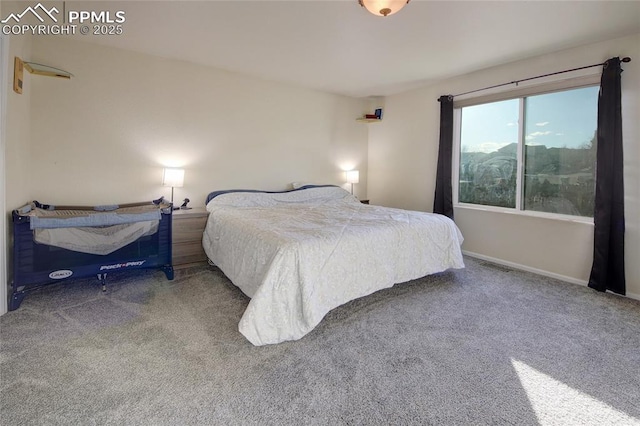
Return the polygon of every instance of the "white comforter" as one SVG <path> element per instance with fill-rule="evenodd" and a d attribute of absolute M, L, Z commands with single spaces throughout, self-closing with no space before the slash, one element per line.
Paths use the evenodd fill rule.
<path fill-rule="evenodd" d="M 460 246 L 464 239 L 454 222 L 442 215 L 365 205 L 343 189 L 336 187 L 322 187 L 277 194 L 257 193 L 231 193 L 217 196 L 207 204 L 210 214 L 203 238 L 203 246 L 208 256 L 251 300 L 239 324 L 239 330 L 253 345 L 263 345 L 298 339 L 310 332 L 330 310 L 349 301 L 394 285 L 451 268 L 464 268 Z"/>

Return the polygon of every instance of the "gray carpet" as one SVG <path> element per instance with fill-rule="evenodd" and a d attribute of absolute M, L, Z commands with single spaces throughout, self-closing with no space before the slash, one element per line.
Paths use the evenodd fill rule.
<path fill-rule="evenodd" d="M 105 295 L 94 279 L 50 286 L 26 296 L 21 308 L 0 317 L 1 418 L 2 425 L 78 424 L 167 425 L 190 424 L 321 424 L 325 425 L 398 424 L 466 425 L 471 424 L 622 424 L 640 424 L 640 302 L 466 258 L 467 269 L 447 272 L 399 285 L 332 310 L 318 327 L 300 341 L 254 348 L 236 329 L 248 299 L 215 268 L 202 266 L 178 272 L 175 281 L 167 281 L 161 272 L 147 271 L 111 279 Z"/>

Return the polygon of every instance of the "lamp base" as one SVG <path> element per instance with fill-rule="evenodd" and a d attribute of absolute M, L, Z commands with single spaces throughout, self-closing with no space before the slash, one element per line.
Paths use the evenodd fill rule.
<path fill-rule="evenodd" d="M 181 208 L 179 207 L 175 207 L 174 204 L 174 188 L 172 185 L 171 190 L 171 200 L 172 210 L 178 210 Z"/>

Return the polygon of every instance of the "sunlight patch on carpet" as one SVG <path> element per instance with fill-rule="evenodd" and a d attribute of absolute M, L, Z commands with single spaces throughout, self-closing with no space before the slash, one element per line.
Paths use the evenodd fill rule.
<path fill-rule="evenodd" d="M 542 426 L 551 425 L 609 425 L 640 426 L 640 421 L 614 408 L 609 405 L 575 389 L 515 359 L 510 359 L 539 422 Z"/>

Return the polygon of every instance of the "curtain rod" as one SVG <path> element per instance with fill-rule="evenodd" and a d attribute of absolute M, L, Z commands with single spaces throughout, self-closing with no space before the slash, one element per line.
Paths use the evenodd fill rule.
<path fill-rule="evenodd" d="M 452 98 L 477 92 L 491 89 L 504 86 L 513 84 L 517 85 L 522 82 L 546 77 L 580 70 L 600 66 L 604 66 L 608 62 L 605 62 L 576 68 L 550 73 L 533 77 L 526 78 L 496 85 L 490 86 L 461 93 L 454 95 L 449 95 L 450 98 Z M 631 58 L 625 57 L 620 61 L 626 63 L 631 62 Z"/>

